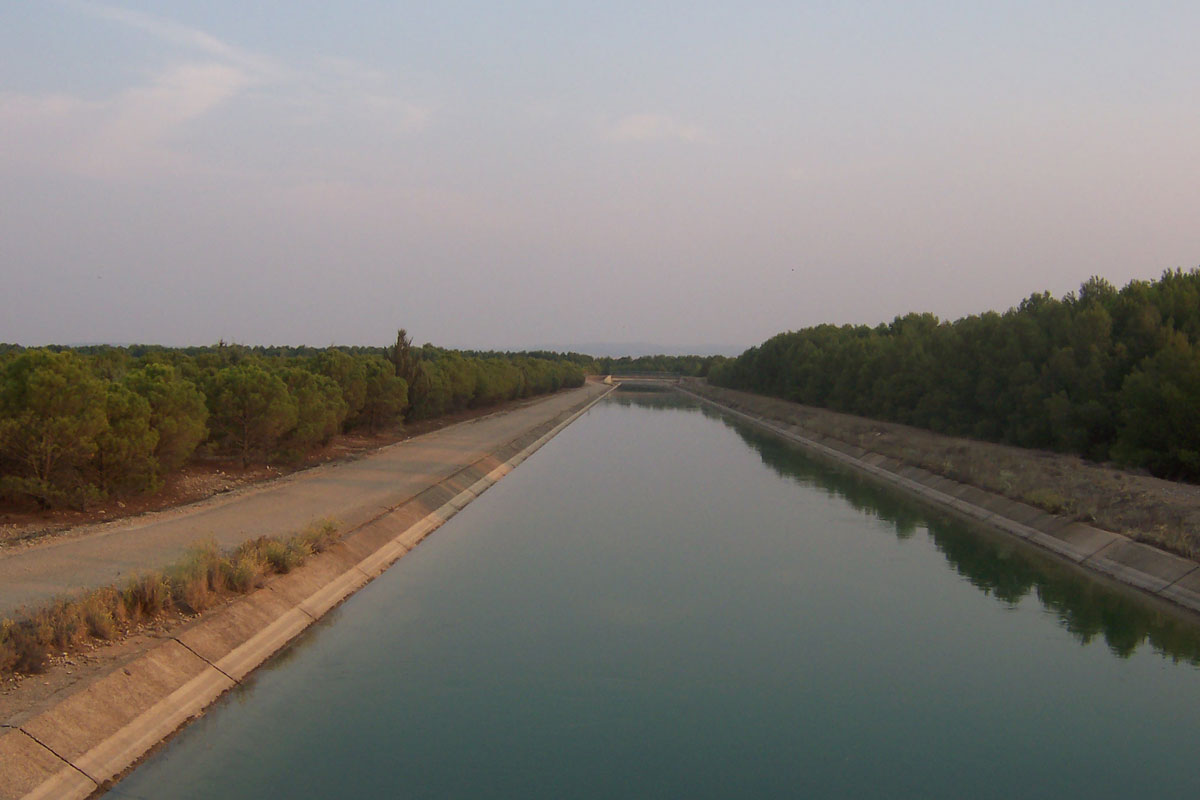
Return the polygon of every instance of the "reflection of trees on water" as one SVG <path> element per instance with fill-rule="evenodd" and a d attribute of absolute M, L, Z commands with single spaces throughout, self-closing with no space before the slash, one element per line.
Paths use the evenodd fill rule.
<path fill-rule="evenodd" d="M 1078 572 L 1075 568 L 1029 552 L 1015 543 L 980 533 L 967 523 L 936 511 L 924 511 L 899 493 L 845 469 L 837 469 L 818 462 L 780 438 L 722 417 L 761 457 L 776 472 L 845 499 L 856 509 L 893 524 L 899 538 L 910 538 L 918 526 L 925 524 L 933 542 L 958 573 L 986 594 L 1014 605 L 1033 592 L 1044 607 L 1055 612 L 1062 625 L 1084 644 L 1101 635 L 1113 653 L 1127 658 L 1144 642 L 1171 659 L 1200 663 L 1200 630 L 1193 622 L 1137 599 Z"/>
<path fill-rule="evenodd" d="M 912 537 L 921 526 L 926 527 L 934 544 L 960 576 L 985 593 L 1013 606 L 1032 593 L 1082 644 L 1101 636 L 1113 653 L 1126 658 L 1145 642 L 1168 658 L 1200 664 L 1200 628 L 1194 622 L 1090 578 L 1070 566 L 1032 552 L 1010 540 L 983 533 L 957 518 L 918 506 L 908 498 L 846 468 L 833 467 L 810 456 L 785 440 L 730 418 L 707 405 L 697 405 L 677 396 L 615 393 L 609 396 L 622 404 L 664 410 L 698 411 L 732 428 L 778 474 L 847 501 L 858 511 L 888 522 L 901 540 Z"/>
<path fill-rule="evenodd" d="M 625 406 L 635 406 L 659 409 L 697 410 L 699 405 L 676 392 L 670 387 L 662 387 L 640 386 L 632 387 L 622 386 L 608 395 L 608 401 Z"/>

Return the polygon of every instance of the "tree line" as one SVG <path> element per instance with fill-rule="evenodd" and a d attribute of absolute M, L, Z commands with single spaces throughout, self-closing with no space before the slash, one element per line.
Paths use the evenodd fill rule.
<path fill-rule="evenodd" d="M 598 357 L 575 352 L 531 351 L 518 354 L 480 351 L 462 351 L 464 355 L 484 357 L 500 356 L 509 357 L 516 355 L 530 356 L 553 361 L 565 361 L 575 364 L 590 374 L 600 375 L 661 372 L 700 377 L 707 376 L 713 365 L 728 360 L 722 355 L 648 355 L 644 356 Z"/>
<path fill-rule="evenodd" d="M 1111 460 L 1169 478 L 1200 482 L 1200 280 L 1200 269 L 1166 271 L 1158 281 L 1134 280 L 1120 290 L 1097 276 L 1058 300 L 1047 293 L 1034 294 L 1004 313 L 989 312 L 948 322 L 929 314 L 912 313 L 878 326 L 824 325 L 778 334 L 734 359 L 714 365 L 707 378 L 714 384 L 780 397 L 791 401 L 996 442 L 1075 453 L 1093 460 Z"/>
<path fill-rule="evenodd" d="M 24 348 L 0 344 L 0 497 L 49 507 L 81 507 L 98 498 L 149 492 L 198 453 L 237 458 L 243 466 L 267 459 L 298 462 L 341 432 L 357 429 L 374 433 L 407 420 L 421 420 L 584 384 L 585 371 L 573 361 L 516 354 L 468 355 L 428 345 L 414 347 L 403 329 L 391 347 L 267 348 L 220 343 L 210 347 L 169 348 L 156 346 Z"/>

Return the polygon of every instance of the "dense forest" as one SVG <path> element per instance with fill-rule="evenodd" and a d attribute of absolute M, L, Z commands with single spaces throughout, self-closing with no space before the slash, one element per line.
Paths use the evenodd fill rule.
<path fill-rule="evenodd" d="M 1119 291 L 1102 278 L 1090 278 L 1078 291 L 1057 300 L 1048 293 L 1035 294 L 1005 313 L 988 312 L 947 323 L 930 314 L 910 314 L 877 326 L 825 325 L 782 333 L 728 361 L 714 365 L 708 377 L 713 384 L 766 394 L 805 404 L 904 423 L 946 433 L 1029 447 L 1071 452 L 1095 460 L 1111 460 L 1164 477 L 1200 481 L 1200 270 L 1165 272 L 1158 281 L 1133 281 Z"/>
<path fill-rule="evenodd" d="M 151 491 L 197 453 L 236 458 L 243 465 L 267 459 L 297 462 L 341 432 L 359 428 L 371 434 L 406 420 L 422 420 L 583 384 L 585 369 L 573 360 L 520 354 L 467 354 L 426 345 L 415 348 L 402 330 L 391 347 L 250 347 L 220 343 L 211 347 L 170 348 L 154 346 L 25 349 L 14 345 L 0 345 L 0 498 L 50 507 L 84 507 L 92 499 Z"/>
<path fill-rule="evenodd" d="M 713 365 L 727 360 L 725 356 L 713 355 L 661 355 L 609 357 L 597 357 L 573 352 L 563 353 L 548 351 L 531 351 L 520 354 L 555 361 L 568 361 L 577 365 L 590 374 L 603 375 L 624 375 L 646 373 L 671 373 L 699 377 L 707 376 Z M 493 355 L 512 356 L 512 353 L 492 353 L 480 351 L 463 351 L 466 355 L 487 357 Z"/>
<path fill-rule="evenodd" d="M 714 365 L 726 361 L 726 357 L 713 355 L 705 356 L 689 355 L 677 356 L 656 355 L 652 356 L 631 357 L 627 356 L 616 358 L 608 357 L 593 359 L 594 367 L 592 371 L 599 374 L 631 374 L 660 372 L 673 373 L 689 376 L 704 377 L 708 375 Z"/>

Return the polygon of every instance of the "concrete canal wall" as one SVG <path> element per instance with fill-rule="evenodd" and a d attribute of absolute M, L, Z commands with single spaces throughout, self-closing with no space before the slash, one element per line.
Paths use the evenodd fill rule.
<path fill-rule="evenodd" d="M 608 389 L 556 418 L 542 424 L 432 486 L 396 508 L 352 530 L 334 547 L 289 574 L 278 576 L 261 589 L 201 619 L 127 665 L 87 685 L 50 708 L 25 719 L 0 726 L 0 800 L 86 798 L 106 788 L 149 752 L 253 671 L 323 615 L 380 574 L 432 532 L 513 469 L 612 390 Z"/>
<path fill-rule="evenodd" d="M 1048 513 L 1040 509 L 950 479 L 884 455 L 828 437 L 817 435 L 796 425 L 788 425 L 737 410 L 682 385 L 677 390 L 795 443 L 826 459 L 858 469 L 929 502 L 1026 541 L 1078 565 L 1150 593 L 1195 612 L 1200 612 L 1200 563 L 1157 549 L 1122 535 Z"/>

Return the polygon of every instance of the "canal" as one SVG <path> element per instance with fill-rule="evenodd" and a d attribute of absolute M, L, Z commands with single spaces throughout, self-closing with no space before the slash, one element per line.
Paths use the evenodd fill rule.
<path fill-rule="evenodd" d="M 470 798 L 757 797 L 951 798 L 1193 796 L 1200 788 L 1195 749 L 1200 736 L 1200 634 L 1193 620 L 1155 601 L 1082 575 L 1075 569 L 820 462 L 785 443 L 674 394 L 617 392 L 591 410 L 380 578 L 353 597 L 114 788 L 110 798 Z"/>

